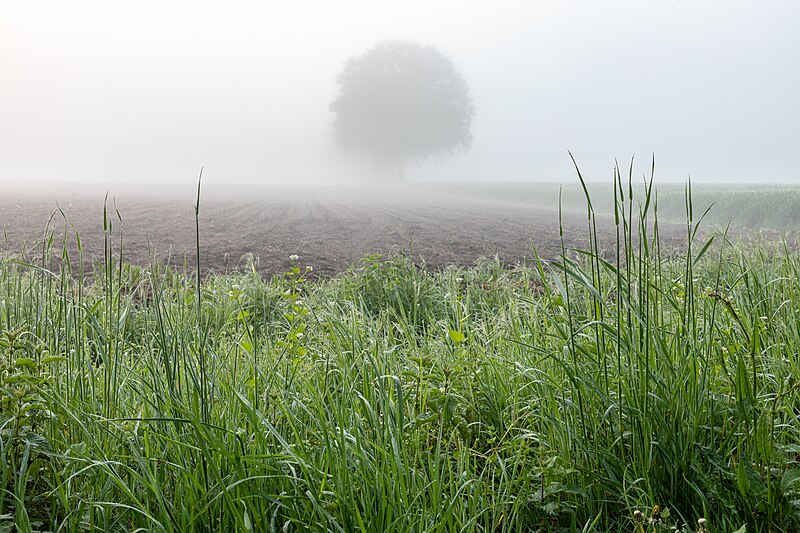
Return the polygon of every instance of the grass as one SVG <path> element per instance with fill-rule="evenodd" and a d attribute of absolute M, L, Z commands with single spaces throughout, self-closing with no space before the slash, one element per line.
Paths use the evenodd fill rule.
<path fill-rule="evenodd" d="M 617 249 L 611 256 L 598 252 L 593 203 L 587 201 L 589 247 L 511 270 L 487 259 L 470 268 L 427 272 L 405 257 L 370 257 L 337 279 L 309 281 L 309 270 L 297 263 L 284 275 L 265 281 L 254 270 L 199 279 L 185 268 L 125 264 L 120 213 L 109 209 L 104 215 L 106 252 L 103 263 L 90 272 L 84 263 L 78 234 L 59 239 L 46 229 L 37 255 L 6 256 L 0 268 L 0 531 L 383 531 L 692 531 L 729 532 L 786 532 L 800 529 L 800 321 L 800 257 L 787 246 L 748 248 L 725 240 L 702 241 L 691 189 L 683 202 L 689 244 L 680 256 L 660 248 L 653 181 L 639 187 L 616 172 L 613 189 Z"/>
<path fill-rule="evenodd" d="M 732 228 L 750 232 L 757 231 L 782 232 L 800 230 L 800 187 L 793 185 L 704 184 L 693 186 L 693 201 L 696 211 L 700 213 L 713 206 L 704 221 L 705 228 L 724 228 L 730 224 Z M 585 190 L 578 184 L 569 184 L 562 186 L 557 183 L 506 183 L 489 182 L 485 183 L 445 184 L 432 184 L 427 186 L 451 195 L 469 198 L 486 198 L 528 206 L 549 209 L 558 204 L 560 197 L 564 209 L 572 212 L 585 210 Z M 684 186 L 679 184 L 661 184 L 658 189 L 659 216 L 662 222 L 685 222 L 685 195 Z M 604 183 L 591 182 L 586 184 L 594 205 L 596 214 L 600 216 L 614 216 L 614 191 Z M 633 177 L 640 186 L 642 179 Z"/>

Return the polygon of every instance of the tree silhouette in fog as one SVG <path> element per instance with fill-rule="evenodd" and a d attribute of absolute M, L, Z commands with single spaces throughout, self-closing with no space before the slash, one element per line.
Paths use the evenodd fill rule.
<path fill-rule="evenodd" d="M 384 41 L 359 56 L 349 58 L 336 80 L 341 91 L 329 107 L 335 114 L 334 126 L 337 142 L 340 148 L 366 155 L 383 165 L 390 166 L 400 179 L 405 179 L 405 166 L 412 161 L 421 161 L 430 157 L 444 158 L 456 151 L 469 149 L 472 138 L 470 127 L 476 111 L 466 82 L 448 58 L 434 47 L 406 41 Z"/>

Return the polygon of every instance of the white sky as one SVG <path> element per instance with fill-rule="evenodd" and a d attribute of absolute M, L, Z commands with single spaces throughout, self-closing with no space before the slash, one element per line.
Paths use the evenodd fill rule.
<path fill-rule="evenodd" d="M 607 181 L 615 157 L 626 162 L 634 152 L 643 165 L 654 151 L 660 180 L 735 181 L 779 181 L 800 183 L 800 3 L 795 0 L 561 0 L 506 2 L 424 1 L 262 2 L 142 1 L 3 1 L 0 5 L 0 182 L 39 181 L 193 182 L 202 164 L 210 182 L 324 182 L 349 173 L 348 163 L 334 151 L 328 106 L 336 93 L 335 78 L 345 60 L 386 39 L 409 39 L 436 46 L 450 57 L 469 83 L 477 107 L 472 151 L 441 164 L 431 163 L 409 170 L 412 179 L 487 180 L 574 180 L 567 150 L 572 150 L 588 177 Z"/>

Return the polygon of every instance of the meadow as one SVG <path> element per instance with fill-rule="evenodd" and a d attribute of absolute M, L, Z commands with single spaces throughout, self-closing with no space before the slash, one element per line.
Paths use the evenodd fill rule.
<path fill-rule="evenodd" d="M 203 258 L 199 238 L 194 263 L 126 263 L 124 236 L 118 231 L 119 215 L 110 207 L 103 213 L 102 261 L 87 261 L 79 232 L 46 230 L 38 248 L 4 254 L 0 268 L 0 531 L 373 531 L 788 532 L 800 530 L 800 257 L 788 238 L 755 244 L 703 229 L 705 208 L 690 189 L 656 197 L 651 181 L 640 184 L 618 174 L 596 204 L 580 189 L 586 247 L 576 248 L 563 241 L 556 255 L 540 255 L 534 243 L 533 260 L 515 267 L 485 258 L 468 267 L 421 268 L 410 255 L 368 256 L 343 273 L 324 279 L 293 257 L 282 274 L 266 277 L 251 263 L 241 270 L 201 276 Z M 666 247 L 659 233 L 664 218 L 683 217 L 684 244 Z M 599 236 L 598 211 L 614 222 Z M 772 198 L 786 194 L 749 190 L 750 197 Z M 711 208 L 711 225 L 728 223 Z M 770 229 L 770 219 L 761 216 L 757 229 Z"/>
<path fill-rule="evenodd" d="M 695 212 L 702 214 L 708 210 L 703 223 L 703 229 L 723 229 L 730 224 L 732 229 L 750 232 L 767 231 L 781 232 L 798 230 L 800 226 L 800 188 L 795 185 L 783 184 L 754 185 L 738 183 L 703 183 L 692 185 L 692 196 Z M 585 182 L 586 190 L 577 180 L 573 183 L 479 183 L 461 184 L 457 187 L 447 184 L 429 185 L 433 189 L 468 198 L 479 196 L 526 206 L 545 208 L 557 205 L 560 199 L 565 213 L 585 212 L 586 192 L 590 194 L 595 213 L 601 216 L 614 216 L 614 189 L 604 182 Z M 660 183 L 652 201 L 656 204 L 661 221 L 685 223 L 685 184 Z M 637 189 L 647 186 L 640 177 L 636 184 Z"/>

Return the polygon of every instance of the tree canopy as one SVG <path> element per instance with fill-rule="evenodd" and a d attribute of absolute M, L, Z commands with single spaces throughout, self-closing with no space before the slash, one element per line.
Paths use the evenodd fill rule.
<path fill-rule="evenodd" d="M 359 152 L 394 167 L 402 179 L 407 162 L 420 161 L 432 156 L 444 158 L 456 151 L 469 149 L 472 138 L 470 129 L 475 113 L 475 108 L 466 82 L 449 58 L 433 47 L 407 41 L 384 41 L 359 56 L 349 58 L 337 79 L 340 91 L 330 108 L 335 114 L 334 126 L 337 142 L 342 149 Z"/>

